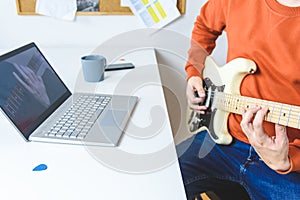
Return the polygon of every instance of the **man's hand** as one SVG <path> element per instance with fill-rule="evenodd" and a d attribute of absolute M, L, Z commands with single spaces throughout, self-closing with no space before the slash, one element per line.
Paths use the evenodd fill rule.
<path fill-rule="evenodd" d="M 289 143 L 286 131 L 286 127 L 278 124 L 275 125 L 275 136 L 270 137 L 264 130 L 263 126 L 263 122 L 264 118 L 268 112 L 268 107 L 261 108 L 260 106 L 254 106 L 246 111 L 245 108 L 242 112 L 242 116 L 243 118 L 240 124 L 244 133 L 246 134 L 250 143 L 256 151 L 260 157 L 271 169 L 281 171 L 287 171 L 290 167 L 290 163 L 288 155 Z"/>
<path fill-rule="evenodd" d="M 50 101 L 48 97 L 44 83 L 41 77 L 36 75 L 31 69 L 27 67 L 14 64 L 15 67 L 20 74 L 21 74 L 22 78 L 20 78 L 14 71 L 13 74 L 17 80 L 26 90 L 32 94 L 37 101 L 41 103 L 44 107 L 48 107 L 50 105 Z"/>
<path fill-rule="evenodd" d="M 201 103 L 205 98 L 205 92 L 203 88 L 202 80 L 200 77 L 196 76 L 192 76 L 188 81 L 187 83 L 186 92 L 187 101 L 190 108 L 195 111 L 201 114 L 204 114 L 207 107 L 205 106 L 200 106 L 199 103 Z M 198 93 L 198 97 L 195 96 L 196 91 Z"/>

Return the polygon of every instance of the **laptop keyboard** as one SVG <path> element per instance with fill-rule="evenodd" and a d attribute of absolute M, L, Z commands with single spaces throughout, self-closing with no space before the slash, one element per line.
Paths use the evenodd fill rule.
<path fill-rule="evenodd" d="M 85 138 L 86 135 L 104 109 L 110 101 L 111 97 L 107 96 L 96 96 L 82 95 L 66 112 L 55 124 L 46 134 L 46 136 L 53 137 L 81 139 Z"/>

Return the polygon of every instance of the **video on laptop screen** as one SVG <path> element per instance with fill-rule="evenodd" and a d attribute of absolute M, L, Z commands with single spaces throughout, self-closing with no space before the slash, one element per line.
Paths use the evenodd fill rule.
<path fill-rule="evenodd" d="M 0 57 L 0 105 L 2 109 L 15 126 L 16 126 L 26 139 L 28 139 L 30 134 L 60 105 L 70 96 L 70 92 L 54 71 L 50 65 L 34 43 L 29 44 L 24 46 Z"/>

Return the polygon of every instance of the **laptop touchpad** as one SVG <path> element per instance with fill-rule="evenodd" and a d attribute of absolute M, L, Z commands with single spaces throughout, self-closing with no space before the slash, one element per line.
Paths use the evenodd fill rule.
<path fill-rule="evenodd" d="M 100 122 L 100 125 L 101 127 L 106 126 L 117 126 L 117 127 L 122 129 L 122 127 L 119 127 L 123 125 L 124 119 L 127 116 L 128 112 L 124 110 L 108 110 L 104 115 Z"/>
<path fill-rule="evenodd" d="M 125 110 L 113 110 L 109 109 L 98 118 L 96 122 L 91 129 L 90 132 L 85 139 L 85 141 L 89 142 L 90 141 L 95 141 L 111 146 L 116 146 L 122 134 L 127 121 L 128 112 Z"/>

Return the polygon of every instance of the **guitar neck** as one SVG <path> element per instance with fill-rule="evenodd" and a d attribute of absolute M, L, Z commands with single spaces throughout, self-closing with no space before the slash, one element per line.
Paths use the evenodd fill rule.
<path fill-rule="evenodd" d="M 264 120 L 270 122 L 275 123 L 294 128 L 300 129 L 300 107 L 291 105 L 285 104 L 264 100 L 248 97 L 237 95 L 228 94 L 221 92 L 215 94 L 213 107 L 223 110 L 227 112 L 231 112 L 237 114 L 242 114 L 242 110 L 243 108 L 247 109 L 254 105 L 258 105 L 262 107 L 266 106 L 270 109 Z"/>

